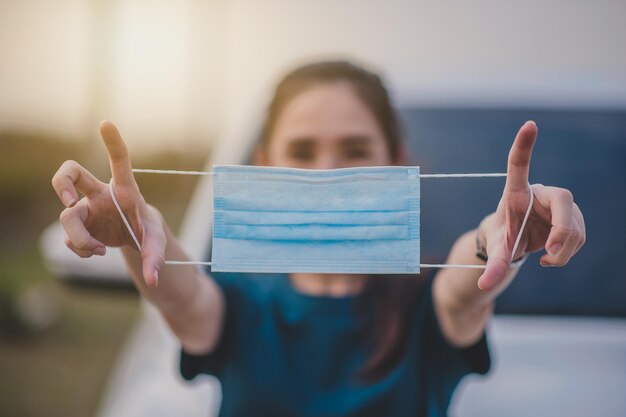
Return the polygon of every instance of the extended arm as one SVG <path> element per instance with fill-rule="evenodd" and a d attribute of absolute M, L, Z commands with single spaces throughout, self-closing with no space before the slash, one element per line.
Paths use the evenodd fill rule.
<path fill-rule="evenodd" d="M 61 212 L 60 219 L 64 229 L 66 245 L 78 255 L 85 258 L 106 253 L 106 246 L 121 247 L 134 282 L 140 292 L 157 307 L 181 342 L 184 348 L 191 353 L 205 353 L 211 351 L 219 342 L 224 312 L 223 294 L 215 282 L 194 266 L 179 266 L 172 268 L 164 265 L 164 259 L 186 260 L 187 257 L 157 210 L 145 203 L 134 178 L 126 146 L 116 127 L 111 123 L 103 121 L 100 131 L 108 153 L 112 172 L 115 194 L 135 233 L 142 245 L 140 253 L 125 227 L 111 199 L 107 184 L 100 181 L 84 168 L 74 161 L 66 161 L 59 169 L 52 180 L 53 187 L 66 208 Z M 79 200 L 78 192 L 85 197 Z"/>
<path fill-rule="evenodd" d="M 506 185 L 496 211 L 485 218 L 478 229 L 462 235 L 453 246 L 447 262 L 457 264 L 477 264 L 482 262 L 476 257 L 476 235 L 486 245 L 488 258 L 486 270 L 444 269 L 437 274 L 433 288 L 436 314 L 445 337 L 454 345 L 460 347 L 469 346 L 479 339 L 492 312 L 495 298 L 510 284 L 517 272 L 517 268 L 511 266 L 511 260 L 543 248 L 547 252 L 539 259 L 542 266 L 563 266 L 574 256 L 585 242 L 585 228 L 583 216 L 573 199 L 571 192 L 565 189 L 535 184 L 529 190 L 528 180 L 531 155 L 537 134 L 537 128 L 534 122 L 528 122 L 520 129 L 509 154 Z M 535 197 L 531 212 L 516 254 L 511 253 L 529 202 L 531 189 Z"/>

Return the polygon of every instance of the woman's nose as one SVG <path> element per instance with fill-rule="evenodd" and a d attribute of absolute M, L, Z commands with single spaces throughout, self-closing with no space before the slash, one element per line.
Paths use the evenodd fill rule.
<path fill-rule="evenodd" d="M 338 163 L 337 158 L 334 154 L 330 153 L 324 153 L 326 154 L 319 155 L 316 159 L 313 168 L 316 169 L 331 169 L 338 168 Z"/>

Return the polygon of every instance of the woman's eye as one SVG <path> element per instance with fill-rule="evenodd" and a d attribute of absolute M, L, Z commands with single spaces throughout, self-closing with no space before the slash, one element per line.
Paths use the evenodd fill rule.
<path fill-rule="evenodd" d="M 356 149 L 350 149 L 345 151 L 345 156 L 352 159 L 360 159 L 369 158 L 371 154 L 369 150 L 364 148 L 360 149 L 358 148 L 354 148 Z"/>
<path fill-rule="evenodd" d="M 289 152 L 289 154 L 290 158 L 305 161 L 313 159 L 314 155 L 312 151 L 304 149 L 300 149 L 302 150 L 293 150 Z"/>

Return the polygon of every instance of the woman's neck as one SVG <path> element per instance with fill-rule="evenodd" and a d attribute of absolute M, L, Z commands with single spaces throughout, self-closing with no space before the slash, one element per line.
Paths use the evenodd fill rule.
<path fill-rule="evenodd" d="M 361 292 L 365 284 L 367 276 L 356 274 L 330 274 L 308 273 L 292 273 L 289 277 L 294 288 L 298 291 L 307 295 L 318 296 L 342 297 L 355 295 Z"/>

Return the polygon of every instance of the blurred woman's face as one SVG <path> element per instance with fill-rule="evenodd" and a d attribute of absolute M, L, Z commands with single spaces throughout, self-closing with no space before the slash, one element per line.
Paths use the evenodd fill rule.
<path fill-rule="evenodd" d="M 328 169 L 359 166 L 367 166 L 390 165 L 392 162 L 384 135 L 376 119 L 369 109 L 363 104 L 348 82 L 319 83 L 303 91 L 287 103 L 277 120 L 267 147 L 259 156 L 257 163 L 266 165 L 314 169 Z"/>

